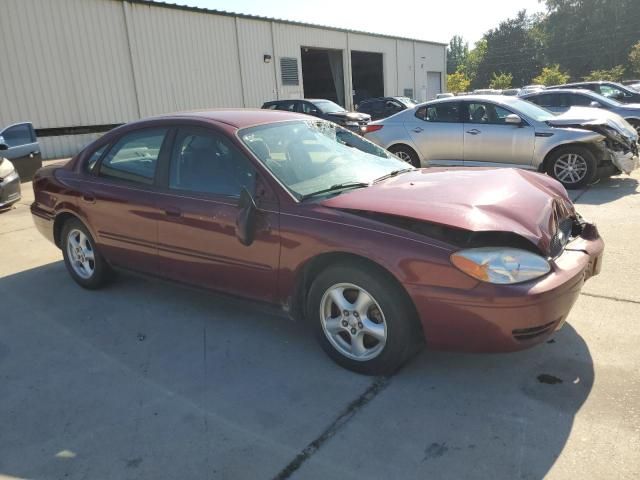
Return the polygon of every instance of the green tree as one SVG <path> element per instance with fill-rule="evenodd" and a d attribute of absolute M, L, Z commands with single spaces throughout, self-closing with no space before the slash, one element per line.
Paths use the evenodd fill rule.
<path fill-rule="evenodd" d="M 508 73 L 504 73 L 500 72 L 498 74 L 494 72 L 492 75 L 492 78 L 488 86 L 493 89 L 507 89 L 511 87 L 513 78 L 512 74 Z"/>
<path fill-rule="evenodd" d="M 469 53 L 468 42 L 465 42 L 461 36 L 456 35 L 452 37 L 447 50 L 447 73 L 450 74 L 457 72 L 458 68 L 465 62 Z"/>
<path fill-rule="evenodd" d="M 640 75 L 640 40 L 632 48 L 630 53 L 628 57 L 629 65 L 629 69 L 632 73 L 636 75 Z"/>
<path fill-rule="evenodd" d="M 468 54 L 465 61 L 459 69 L 459 71 L 463 72 L 468 79 L 473 83 L 474 79 L 476 78 L 479 65 L 483 62 L 487 51 L 487 43 L 485 39 L 481 39 L 476 43 L 474 48 Z"/>
<path fill-rule="evenodd" d="M 532 27 L 539 21 L 538 17 L 529 17 L 524 10 L 518 13 L 516 17 L 502 22 L 496 28 L 489 31 L 484 35 L 487 47 L 485 55 L 479 64 L 476 75 L 471 85 L 476 88 L 486 87 L 491 80 L 493 72 L 504 72 L 512 75 L 513 82 L 518 85 L 525 85 L 543 67 L 543 47 L 537 30 Z"/>
<path fill-rule="evenodd" d="M 607 70 L 626 63 L 632 46 L 640 40 L 640 1 L 636 0 L 546 0 L 547 14 L 544 23 L 546 42 L 545 55 L 548 63 L 561 65 L 564 70 L 568 70 L 573 78 L 580 78 L 595 70 Z"/>
<path fill-rule="evenodd" d="M 458 70 L 458 71 L 447 76 L 447 87 L 448 91 L 455 93 L 465 92 L 468 91 L 471 82 L 470 81 L 462 70 Z"/>
<path fill-rule="evenodd" d="M 585 81 L 599 81 L 603 80 L 608 81 L 619 81 L 623 79 L 625 74 L 625 69 L 623 65 L 619 65 L 607 70 L 595 70 L 591 72 L 587 75 L 583 77 Z"/>
<path fill-rule="evenodd" d="M 567 83 L 570 77 L 567 73 L 561 71 L 560 66 L 556 64 L 549 67 L 544 67 L 539 75 L 532 79 L 533 84 L 541 84 L 547 86 L 557 85 Z"/>

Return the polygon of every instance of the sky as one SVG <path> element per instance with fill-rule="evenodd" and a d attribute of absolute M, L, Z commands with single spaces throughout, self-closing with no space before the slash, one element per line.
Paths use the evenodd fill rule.
<path fill-rule="evenodd" d="M 456 34 L 462 35 L 472 46 L 488 30 L 497 26 L 500 21 L 515 16 L 518 11 L 525 9 L 530 13 L 544 12 L 544 5 L 535 0 L 379 0 L 375 1 L 333 0 L 271 0 L 267 1 L 249 0 L 163 0 L 169 3 L 186 4 L 192 6 L 277 18 L 398 36 L 448 43 L 452 36 Z"/>

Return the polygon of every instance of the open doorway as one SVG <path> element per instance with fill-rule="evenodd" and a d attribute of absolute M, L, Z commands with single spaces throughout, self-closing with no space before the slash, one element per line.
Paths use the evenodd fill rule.
<path fill-rule="evenodd" d="M 365 99 L 373 97 L 384 97 L 383 64 L 383 57 L 381 53 L 355 51 L 351 51 L 352 77 L 352 82 L 354 93 L 353 100 L 355 106 Z"/>
<path fill-rule="evenodd" d="M 311 48 L 309 47 L 301 47 L 301 53 L 303 84 L 304 94 L 305 98 L 320 98 L 330 100 L 344 107 L 345 103 L 344 80 L 343 58 L 341 50 Z"/>

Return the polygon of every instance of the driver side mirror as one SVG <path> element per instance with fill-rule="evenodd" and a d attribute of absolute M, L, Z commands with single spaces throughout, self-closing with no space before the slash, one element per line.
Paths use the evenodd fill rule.
<path fill-rule="evenodd" d="M 510 114 L 505 117 L 505 123 L 507 124 L 518 125 L 518 126 L 522 124 L 522 120 L 521 117 L 515 114 Z"/>
<path fill-rule="evenodd" d="M 238 204 L 239 212 L 236 221 L 236 235 L 238 239 L 243 245 L 248 246 L 252 244 L 255 238 L 256 216 L 257 207 L 253 198 L 246 187 L 242 187 Z"/>
<path fill-rule="evenodd" d="M 595 101 L 591 101 L 593 102 L 590 102 L 589 106 L 593 108 L 600 108 L 602 106 L 599 102 Z"/>

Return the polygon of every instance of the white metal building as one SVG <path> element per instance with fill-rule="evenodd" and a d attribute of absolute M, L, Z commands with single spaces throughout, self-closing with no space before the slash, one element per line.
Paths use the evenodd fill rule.
<path fill-rule="evenodd" d="M 351 109 L 363 97 L 406 95 L 425 101 L 446 88 L 446 45 L 442 44 L 259 17 L 207 10 L 144 0 L 3 0 L 0 18 L 0 43 L 3 52 L 0 70 L 0 126 L 22 121 L 32 121 L 37 130 L 45 159 L 72 155 L 102 132 L 118 124 L 156 114 L 185 110 L 221 107 L 259 107 L 269 99 L 327 97 Z"/>

